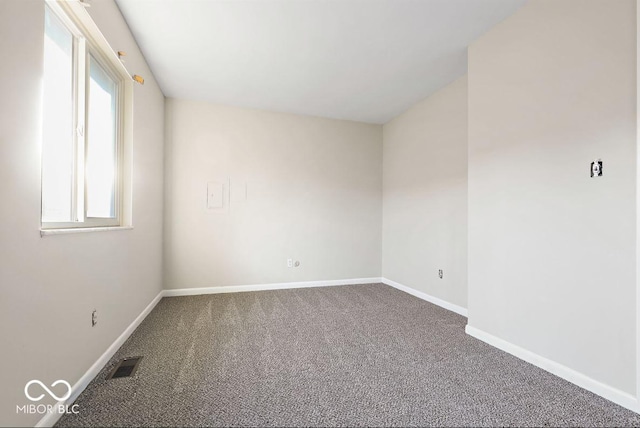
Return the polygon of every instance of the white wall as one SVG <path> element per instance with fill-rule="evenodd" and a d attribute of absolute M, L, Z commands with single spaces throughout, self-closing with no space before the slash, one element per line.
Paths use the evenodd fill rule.
<path fill-rule="evenodd" d="M 382 132 L 381 126 L 344 121 L 227 107 L 197 102 L 169 99 L 167 103 L 167 117 L 165 233 L 165 288 L 183 288 L 380 277 Z M 206 210 L 207 181 L 231 182 L 231 203 L 226 185 L 224 210 Z M 300 261 L 300 268 L 287 268 L 288 257 Z"/>
<path fill-rule="evenodd" d="M 2 0 L 0 4 L 0 50 L 4 53 L 0 65 L 0 217 L 0 358 L 0 425 L 33 425 L 42 417 L 16 415 L 16 405 L 28 404 L 23 391 L 28 380 L 38 379 L 49 385 L 60 378 L 74 384 L 161 290 L 163 154 L 163 97 L 114 2 L 102 0 L 93 0 L 90 12 L 114 49 L 126 51 L 128 69 L 145 77 L 147 84 L 135 87 L 133 215 L 135 230 L 39 237 L 40 215 L 41 84 L 44 30 L 44 2 L 40 0 Z M 91 328 L 91 310 L 98 309 L 99 324 Z"/>
<path fill-rule="evenodd" d="M 382 272 L 384 277 L 462 307 L 467 308 L 467 79 L 465 75 L 384 125 L 383 178 L 383 223 Z M 438 276 L 438 269 L 443 269 L 443 279 Z"/>
<path fill-rule="evenodd" d="M 635 395 L 636 350 L 635 265 L 636 196 L 636 2 L 631 0 L 534 0 L 471 45 L 469 55 L 469 325 L 567 367 L 618 390 Z M 593 179 L 589 177 L 589 163 L 598 157 L 604 161 L 604 177 Z"/>

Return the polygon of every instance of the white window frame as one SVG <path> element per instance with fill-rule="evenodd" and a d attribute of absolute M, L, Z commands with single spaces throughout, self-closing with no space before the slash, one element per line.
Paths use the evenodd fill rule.
<path fill-rule="evenodd" d="M 61 21 L 74 37 L 73 46 L 73 65 L 74 111 L 73 125 L 75 130 L 73 143 L 75 160 L 74 169 L 72 214 L 76 221 L 64 222 L 43 222 L 41 208 L 41 228 L 43 232 L 56 230 L 131 227 L 131 198 L 132 132 L 133 104 L 133 79 L 85 9 L 84 5 L 78 0 L 46 0 L 46 7 Z M 115 218 L 95 218 L 87 217 L 86 195 L 86 184 L 84 175 L 85 161 L 85 151 L 87 140 L 90 136 L 87 131 L 87 109 L 89 92 L 87 88 L 90 69 L 89 64 L 91 56 L 117 84 L 116 102 L 116 167 L 114 189 L 114 204 Z"/>

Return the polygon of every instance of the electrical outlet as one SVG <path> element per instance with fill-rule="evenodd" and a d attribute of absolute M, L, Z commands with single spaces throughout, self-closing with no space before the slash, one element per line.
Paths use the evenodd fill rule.
<path fill-rule="evenodd" d="M 590 163 L 590 167 L 591 177 L 598 177 L 603 175 L 603 165 L 602 160 L 598 159 Z"/>
<path fill-rule="evenodd" d="M 94 309 L 92 313 L 91 321 L 92 327 L 94 327 L 96 326 L 98 321 L 97 310 Z"/>
<path fill-rule="evenodd" d="M 443 277 L 443 270 L 441 269 L 438 270 L 438 275 L 441 280 Z"/>
<path fill-rule="evenodd" d="M 293 259 L 287 259 L 287 266 L 288 268 L 292 268 L 293 266 Z"/>

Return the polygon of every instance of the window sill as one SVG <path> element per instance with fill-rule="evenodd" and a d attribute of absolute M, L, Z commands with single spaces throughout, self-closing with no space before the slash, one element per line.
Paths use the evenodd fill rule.
<path fill-rule="evenodd" d="M 134 226 L 113 226 L 109 227 L 85 227 L 58 229 L 40 229 L 41 237 L 53 235 L 74 234 L 79 233 L 102 232 L 115 231 L 132 230 Z"/>

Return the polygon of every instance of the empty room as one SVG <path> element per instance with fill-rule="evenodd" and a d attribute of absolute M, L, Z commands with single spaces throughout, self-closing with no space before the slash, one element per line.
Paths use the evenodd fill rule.
<path fill-rule="evenodd" d="M 0 422 L 0 426 L 372 427 L 640 426 L 640 325 L 638 69 L 639 9 L 635 0 L 0 0 Z"/>

